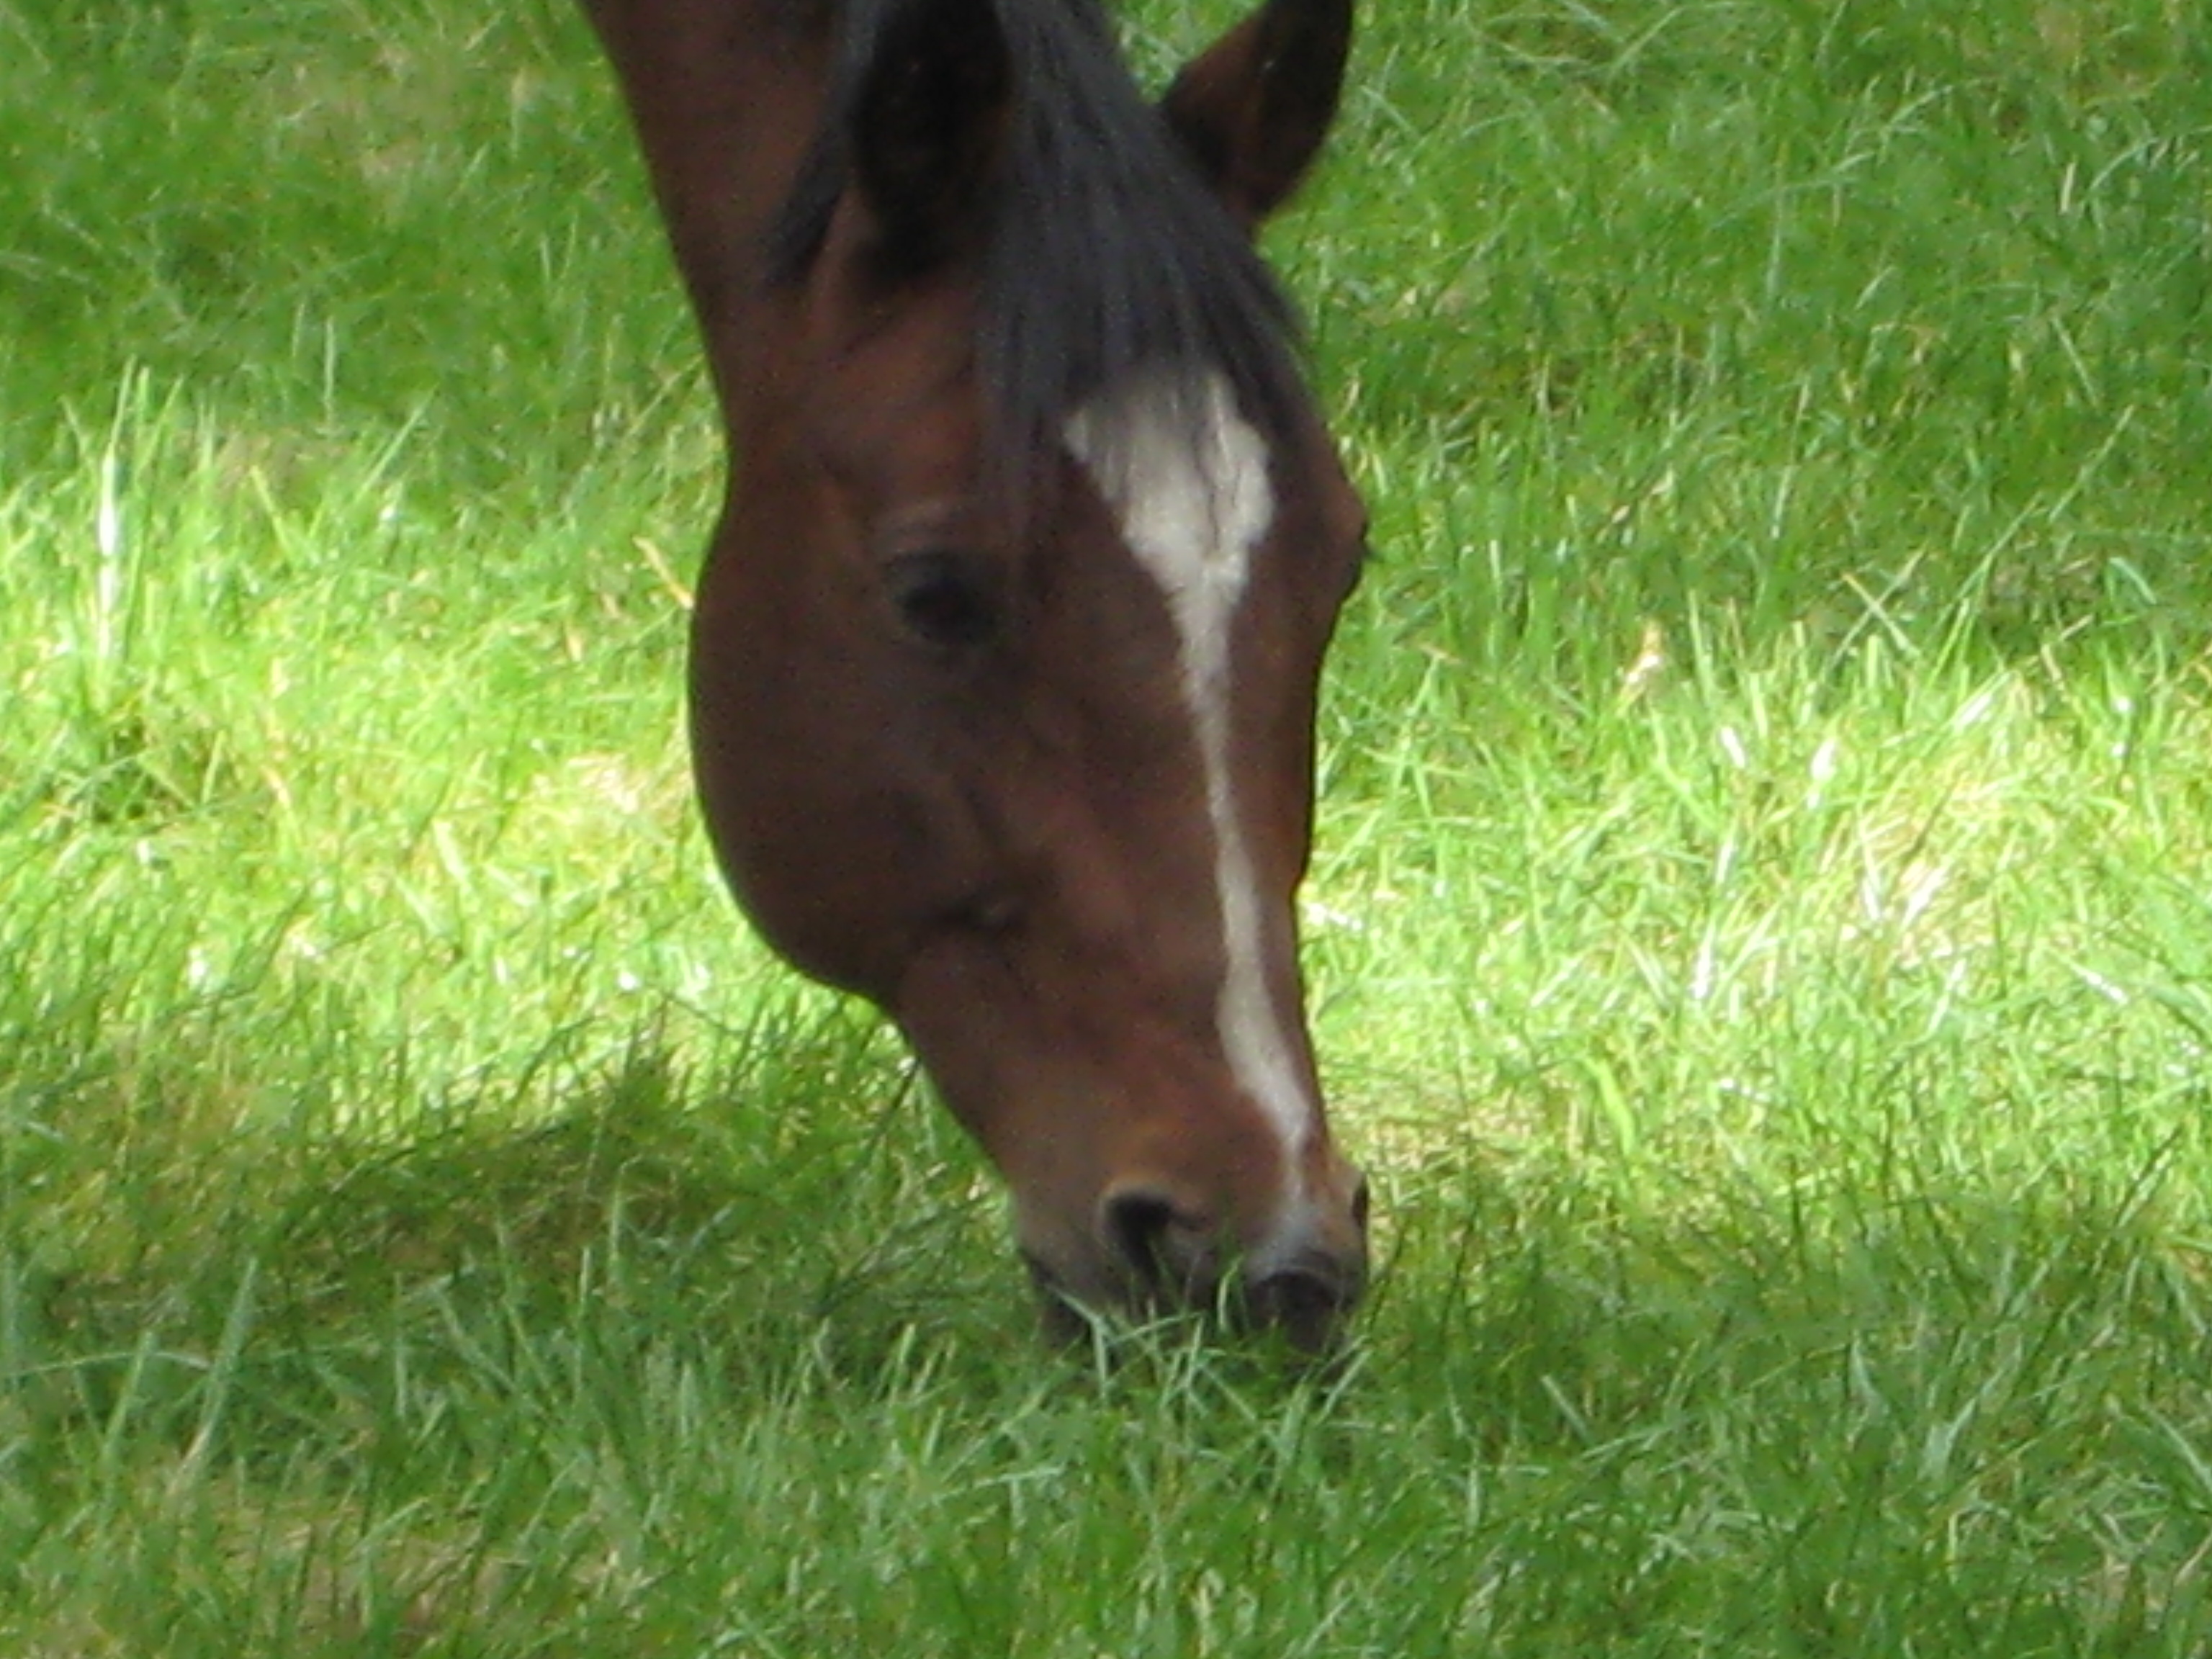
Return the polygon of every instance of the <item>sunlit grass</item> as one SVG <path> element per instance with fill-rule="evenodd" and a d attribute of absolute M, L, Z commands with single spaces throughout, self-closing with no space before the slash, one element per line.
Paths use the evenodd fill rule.
<path fill-rule="evenodd" d="M 691 817 L 679 714 L 684 592 L 719 465 L 695 351 L 604 75 L 562 8 L 0 4 L 0 1650 L 30 1656 L 277 1653 L 2198 1654 L 2212 1632 L 2212 714 L 2205 683 L 2212 368 L 2205 26 L 2172 5 L 1368 7 L 1343 143 L 1270 246 L 1301 300 L 1380 553 L 1345 622 L 1323 709 L 1322 829 L 1306 912 L 1316 1023 L 1341 1134 L 1377 1177 L 1382 1273 L 1347 1364 L 1299 1382 L 1167 1328 L 1058 1356 L 1036 1345 L 990 1180 L 872 1018 L 795 982 L 737 923 Z M 1236 8 L 1158 0 L 1130 20 L 1156 72 Z"/>

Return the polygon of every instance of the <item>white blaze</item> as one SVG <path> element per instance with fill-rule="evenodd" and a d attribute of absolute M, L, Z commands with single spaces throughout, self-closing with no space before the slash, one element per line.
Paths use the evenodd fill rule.
<path fill-rule="evenodd" d="M 1294 1192 L 1300 1184 L 1298 1154 L 1312 1132 L 1315 1115 L 1281 1012 L 1269 994 L 1266 978 L 1260 896 L 1230 772 L 1232 626 L 1246 587 L 1251 554 L 1271 526 L 1275 509 L 1266 442 L 1238 410 L 1232 392 L 1218 372 L 1191 378 L 1140 377 L 1083 407 L 1066 424 L 1067 444 L 1117 518 L 1125 540 L 1163 591 L 1178 634 L 1183 696 L 1193 719 L 1215 848 L 1215 879 L 1226 968 L 1215 1006 L 1218 1036 L 1235 1078 L 1266 1115 L 1285 1149 Z"/>

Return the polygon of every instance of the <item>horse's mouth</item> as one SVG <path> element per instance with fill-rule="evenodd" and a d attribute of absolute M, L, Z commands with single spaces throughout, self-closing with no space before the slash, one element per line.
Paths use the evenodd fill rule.
<path fill-rule="evenodd" d="M 1024 1249 L 1020 1254 L 1036 1297 L 1042 1332 L 1047 1340 L 1056 1346 L 1073 1346 L 1080 1342 L 1094 1324 L 1086 1304 L 1065 1288 L 1059 1276 L 1039 1257 Z"/>
<path fill-rule="evenodd" d="M 1058 1346 L 1077 1345 L 1106 1322 L 1124 1318 L 1139 1322 L 1184 1320 L 1200 1322 L 1218 1334 L 1234 1337 L 1275 1335 L 1294 1353 L 1306 1359 L 1322 1359 L 1341 1346 L 1346 1326 L 1359 1297 L 1359 1286 L 1346 1286 L 1334 1272 L 1322 1272 L 1304 1263 L 1248 1284 L 1210 1279 L 1203 1285 L 1130 1284 L 1105 1298 L 1079 1295 L 1041 1257 L 1024 1249 L 1019 1255 L 1037 1298 L 1042 1328 L 1048 1340 Z"/>

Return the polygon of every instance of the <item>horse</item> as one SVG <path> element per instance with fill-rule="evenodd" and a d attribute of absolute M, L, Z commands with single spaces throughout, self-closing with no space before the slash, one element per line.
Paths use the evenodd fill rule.
<path fill-rule="evenodd" d="M 1139 92 L 1098 0 L 583 0 L 622 91 L 703 344 L 731 463 L 690 619 L 689 720 L 696 792 L 721 873 L 763 939 L 800 971 L 878 1004 L 1009 1186 L 1014 1236 L 1053 1328 L 1080 1330 L 1094 1314 L 1186 1312 L 1276 1331 L 1307 1352 L 1334 1344 L 1367 1278 L 1368 1190 L 1329 1133 L 1304 1012 L 1295 902 L 1313 836 L 1315 707 L 1322 656 L 1365 554 L 1365 514 L 1302 374 L 1294 317 L 1253 240 L 1307 173 L 1336 113 L 1352 33 L 1351 0 L 1267 0 L 1181 70 L 1157 102 Z"/>

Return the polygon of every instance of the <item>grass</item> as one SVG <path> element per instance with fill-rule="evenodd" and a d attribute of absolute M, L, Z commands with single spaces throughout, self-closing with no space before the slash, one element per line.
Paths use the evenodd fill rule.
<path fill-rule="evenodd" d="M 558 4 L 0 4 L 0 1650 L 13 1654 L 1256 1654 L 2198 1655 L 2212 1644 L 2212 32 L 2173 3 L 1370 4 L 1341 142 L 1271 247 L 1312 316 L 1316 368 L 1376 511 L 1380 562 L 1346 620 L 1324 708 L 1322 838 L 1307 903 L 1316 1021 L 1342 1134 L 1377 1177 L 1383 1273 L 1348 1364 L 1298 1383 L 1169 1331 L 1120 1335 L 1072 1361 L 1035 1346 L 989 1178 L 869 1017 L 794 982 L 738 926 L 690 818 L 678 714 L 684 589 L 718 477 L 702 377 L 603 72 Z M 1144 0 L 1127 16 L 1138 57 L 1160 73 L 1234 8 Z"/>

